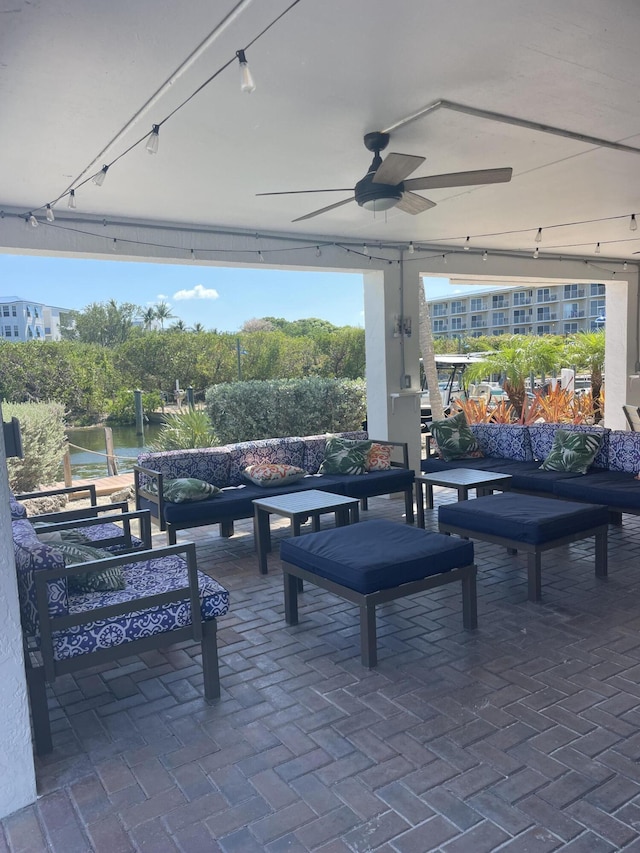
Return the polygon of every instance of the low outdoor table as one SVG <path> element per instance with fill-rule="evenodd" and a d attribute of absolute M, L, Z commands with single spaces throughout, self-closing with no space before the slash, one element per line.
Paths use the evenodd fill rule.
<path fill-rule="evenodd" d="M 458 501 L 467 500 L 471 489 L 475 489 L 477 497 L 486 496 L 492 494 L 494 490 L 505 491 L 510 490 L 512 477 L 506 474 L 491 471 L 462 468 L 450 469 L 452 470 L 420 474 L 415 475 L 415 489 L 417 509 L 417 522 L 420 529 L 425 527 L 425 510 L 423 487 L 426 492 L 426 509 L 433 509 L 433 486 L 435 485 L 453 489 L 457 491 Z"/>
<path fill-rule="evenodd" d="M 269 518 L 271 514 L 289 518 L 293 537 L 300 535 L 301 523 L 311 516 L 313 533 L 320 530 L 320 515 L 332 512 L 335 513 L 336 527 L 359 521 L 359 499 L 341 496 L 318 490 L 307 490 L 299 492 L 278 495 L 268 498 L 254 500 L 254 533 L 260 573 L 267 574 L 267 554 L 270 549 L 270 535 Z"/>

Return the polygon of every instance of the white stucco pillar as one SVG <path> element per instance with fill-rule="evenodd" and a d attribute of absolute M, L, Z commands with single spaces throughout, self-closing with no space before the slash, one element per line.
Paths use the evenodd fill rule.
<path fill-rule="evenodd" d="M 9 492 L 3 432 L 0 428 L 0 706 L 0 819 L 36 800 L 36 787 L 26 682 L 24 667 L 19 608 L 9 503 Z"/>
<path fill-rule="evenodd" d="M 408 442 L 410 467 L 419 470 L 420 461 L 419 350 L 419 337 L 418 333 L 419 315 L 418 288 L 421 280 L 415 270 L 407 270 L 407 265 L 393 263 L 381 271 L 365 272 L 364 277 L 364 294 L 368 430 L 371 437 Z"/>
<path fill-rule="evenodd" d="M 622 407 L 625 403 L 640 406 L 640 351 L 639 328 L 638 274 L 627 271 L 625 275 L 626 280 L 618 280 L 608 283 L 606 289 L 606 322 L 605 367 L 605 425 L 613 429 L 626 429 L 627 424 Z"/>

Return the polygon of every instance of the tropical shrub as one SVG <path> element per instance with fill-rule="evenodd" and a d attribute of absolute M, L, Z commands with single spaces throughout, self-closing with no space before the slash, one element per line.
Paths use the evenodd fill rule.
<path fill-rule="evenodd" d="M 352 380 L 334 380 L 317 377 L 309 377 L 304 379 L 255 381 L 216 385 L 206 390 L 205 403 L 210 419 L 221 442 L 225 443 L 264 438 L 315 434 L 359 429 L 366 416 L 366 399 L 364 382 Z"/>
<path fill-rule="evenodd" d="M 151 451 L 159 451 L 216 446 L 220 443 L 212 426 L 207 413 L 201 410 L 187 409 L 180 412 L 164 415 L 163 423 L 156 439 L 150 446 Z"/>
<path fill-rule="evenodd" d="M 59 403 L 17 403 L 2 402 L 2 419 L 9 420 L 14 416 L 19 420 L 24 454 L 23 458 L 9 457 L 7 461 L 9 484 L 14 492 L 28 492 L 56 481 L 58 471 L 66 450 L 66 442 L 64 416 L 64 406 Z"/>
<path fill-rule="evenodd" d="M 109 424 L 126 425 L 131 425 L 135 424 L 136 415 L 135 410 L 135 399 L 134 392 L 129 390 L 121 390 L 112 401 L 107 404 L 107 421 Z M 157 392 L 146 392 L 142 394 L 142 408 L 145 415 L 161 408 L 162 404 L 162 398 L 161 393 Z"/>

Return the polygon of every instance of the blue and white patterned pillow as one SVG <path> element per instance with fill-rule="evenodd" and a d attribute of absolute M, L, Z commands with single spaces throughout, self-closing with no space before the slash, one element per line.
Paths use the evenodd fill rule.
<path fill-rule="evenodd" d="M 304 447 L 303 440 L 298 437 L 285 437 L 281 438 L 242 442 L 229 446 L 229 485 L 236 486 L 246 482 L 244 472 L 246 468 L 253 465 L 266 463 L 288 465 L 302 468 L 304 459 Z"/>
<path fill-rule="evenodd" d="M 474 435 L 483 454 L 488 457 L 511 459 L 517 461 L 533 461 L 533 456 L 528 428 L 518 424 L 489 424 L 471 424 L 470 428 Z"/>
<path fill-rule="evenodd" d="M 616 430 L 612 430 L 609 436 L 609 470 L 614 471 L 620 471 L 630 473 L 636 473 L 640 472 L 640 433 Z"/>

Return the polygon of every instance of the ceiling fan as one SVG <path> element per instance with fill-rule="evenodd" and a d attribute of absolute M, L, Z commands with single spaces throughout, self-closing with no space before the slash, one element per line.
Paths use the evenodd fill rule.
<path fill-rule="evenodd" d="M 319 190 L 301 190 L 285 192 L 258 193 L 259 196 L 265 196 L 322 192 L 354 192 L 353 196 L 345 200 L 326 206 L 293 220 L 297 222 L 309 219 L 354 201 L 363 208 L 377 212 L 395 208 L 414 215 L 435 207 L 436 203 L 414 192 L 420 190 L 510 182 L 513 168 L 499 168 L 443 174 L 404 180 L 425 161 L 425 157 L 395 153 L 389 153 L 383 161 L 379 153 L 388 146 L 390 135 L 384 132 L 371 132 L 364 136 L 365 147 L 375 155 L 366 175 L 353 188 L 335 188 Z"/>

